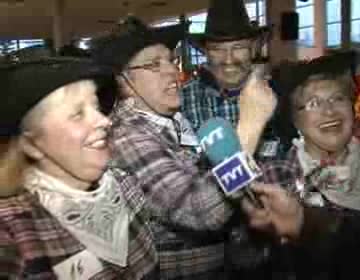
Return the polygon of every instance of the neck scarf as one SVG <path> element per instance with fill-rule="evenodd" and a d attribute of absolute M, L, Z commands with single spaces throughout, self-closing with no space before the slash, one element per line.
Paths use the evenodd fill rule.
<path fill-rule="evenodd" d="M 26 176 L 25 186 L 29 191 L 38 196 L 41 204 L 70 232 L 90 251 L 99 258 L 111 263 L 122 267 L 126 266 L 127 262 L 129 234 L 128 229 L 132 218 L 129 210 L 120 191 L 116 187 L 116 181 L 111 171 L 107 171 L 99 182 L 99 186 L 96 190 L 87 192 L 72 188 L 55 178 L 37 169 L 31 169 Z"/>
<path fill-rule="evenodd" d="M 305 151 L 305 144 L 303 139 L 294 139 L 294 144 L 297 148 L 297 156 L 303 171 L 304 177 L 308 176 L 316 169 L 320 170 L 314 173 L 309 179 L 310 186 L 306 185 L 304 187 L 308 189 L 313 188 L 320 192 L 327 200 L 339 206 L 351 209 L 360 210 L 360 144 L 354 139 L 347 145 L 347 153 L 342 158 L 341 162 L 321 160 L 315 160 Z"/>

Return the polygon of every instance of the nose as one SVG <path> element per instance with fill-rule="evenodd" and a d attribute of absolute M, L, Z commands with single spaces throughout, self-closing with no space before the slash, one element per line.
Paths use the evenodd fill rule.
<path fill-rule="evenodd" d="M 99 128 L 107 128 L 111 126 L 112 125 L 112 121 L 106 116 L 102 113 L 98 111 L 96 111 L 96 127 Z"/>
<path fill-rule="evenodd" d="M 233 64 L 233 50 L 231 49 L 227 49 L 225 52 L 225 64 Z"/>
<path fill-rule="evenodd" d="M 330 115 L 334 113 L 335 109 L 334 103 L 328 100 L 324 100 L 323 104 L 321 105 L 323 106 L 322 110 L 325 114 Z"/>

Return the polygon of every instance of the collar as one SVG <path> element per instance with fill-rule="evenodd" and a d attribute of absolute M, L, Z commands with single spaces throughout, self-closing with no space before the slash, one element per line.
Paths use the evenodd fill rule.
<path fill-rule="evenodd" d="M 135 102 L 133 98 L 129 98 L 125 101 L 125 105 L 131 108 L 141 116 L 148 121 L 153 124 L 154 129 L 156 129 L 159 134 L 163 133 L 164 129 L 170 134 L 172 139 L 177 143 L 183 146 L 193 146 L 197 147 L 199 144 L 197 137 L 191 126 L 190 122 L 185 118 L 181 112 L 176 112 L 173 116 L 169 117 L 163 116 L 152 112 L 140 110 L 135 107 Z"/>

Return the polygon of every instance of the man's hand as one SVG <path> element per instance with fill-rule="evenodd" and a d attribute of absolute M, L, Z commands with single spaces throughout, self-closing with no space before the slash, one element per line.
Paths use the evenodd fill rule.
<path fill-rule="evenodd" d="M 294 196 L 279 186 L 273 185 L 267 185 L 258 183 L 252 186 L 253 191 L 259 196 L 263 203 L 264 208 L 257 208 L 249 201 L 245 199 L 242 202 L 243 209 L 248 216 L 250 225 L 252 227 L 259 230 L 269 232 L 273 232 L 284 241 L 297 239 L 300 235 L 304 217 L 304 209 Z"/>

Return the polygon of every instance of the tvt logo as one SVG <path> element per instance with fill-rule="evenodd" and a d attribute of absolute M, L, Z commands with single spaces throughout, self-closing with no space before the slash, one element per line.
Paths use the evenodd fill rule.
<path fill-rule="evenodd" d="M 218 182 L 222 188 L 225 194 L 230 194 L 238 190 L 251 183 L 255 179 L 251 171 L 248 167 L 246 160 L 239 153 L 218 165 L 212 170 Z"/>
<path fill-rule="evenodd" d="M 205 151 L 215 143 L 224 139 L 223 127 L 218 127 L 210 132 L 207 136 L 203 137 L 200 141 L 200 145 L 203 151 Z"/>

